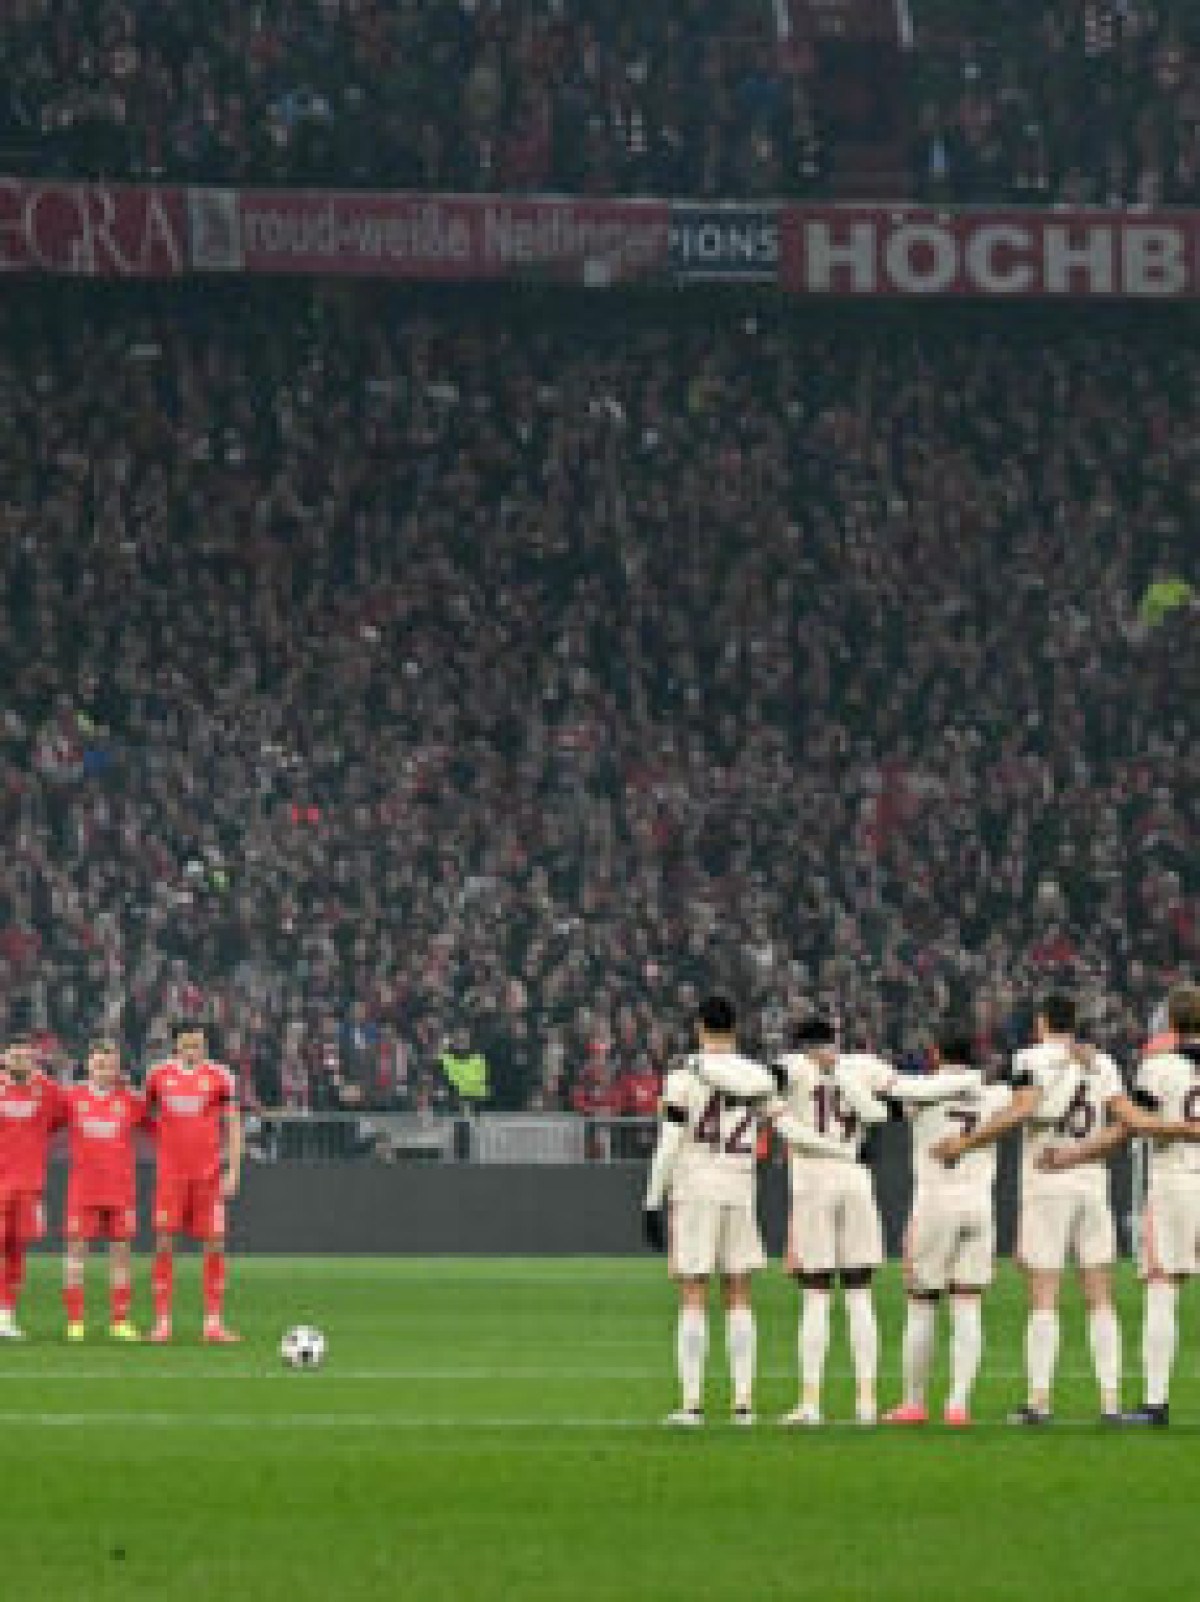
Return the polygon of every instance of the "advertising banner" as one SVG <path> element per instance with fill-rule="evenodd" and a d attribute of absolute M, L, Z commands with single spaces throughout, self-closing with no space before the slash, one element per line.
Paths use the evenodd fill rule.
<path fill-rule="evenodd" d="M 870 297 L 1095 298 L 1184 299 L 1200 294 L 1200 217 L 1193 213 L 1120 213 L 1100 211 L 950 212 L 894 206 L 844 206 L 823 208 L 786 207 L 780 217 L 780 273 L 782 286 L 796 294 Z"/>
<path fill-rule="evenodd" d="M 196 271 L 373 277 L 441 281 L 543 278 L 600 287 L 659 275 L 667 265 L 669 212 L 665 201 L 604 202 L 549 198 L 521 198 L 291 190 L 192 190 L 187 197 L 192 265 Z"/>
<path fill-rule="evenodd" d="M 182 189 L 166 187 L 32 181 L 0 177 L 0 273 L 47 273 L 99 278 L 175 277 L 187 271 L 189 262 Z"/>

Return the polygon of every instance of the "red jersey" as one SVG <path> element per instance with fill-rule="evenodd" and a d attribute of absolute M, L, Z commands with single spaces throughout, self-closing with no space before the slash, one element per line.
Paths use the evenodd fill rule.
<path fill-rule="evenodd" d="M 169 1060 L 154 1066 L 146 1077 L 145 1094 L 147 1113 L 156 1121 L 158 1173 L 198 1180 L 217 1180 L 221 1167 L 221 1128 L 224 1111 L 236 1102 L 234 1081 L 227 1067 L 206 1061 L 190 1070 L 177 1061 Z"/>
<path fill-rule="evenodd" d="M 70 1189 L 75 1206 L 81 1207 L 130 1208 L 136 1201 L 136 1155 L 134 1132 L 148 1123 L 144 1098 L 126 1085 L 118 1084 L 104 1094 L 88 1083 L 71 1086 L 65 1093 L 65 1120 L 69 1139 Z"/>
<path fill-rule="evenodd" d="M 0 1081 L 0 1196 L 40 1195 L 44 1189 L 48 1146 L 52 1132 L 61 1125 L 63 1114 L 63 1093 L 54 1081 L 37 1072 L 22 1086 L 6 1075 Z"/>

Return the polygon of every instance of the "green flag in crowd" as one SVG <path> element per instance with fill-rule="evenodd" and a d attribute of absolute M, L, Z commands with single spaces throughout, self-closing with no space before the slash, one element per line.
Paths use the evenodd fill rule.
<path fill-rule="evenodd" d="M 1149 585 L 1142 599 L 1139 609 L 1139 615 L 1142 622 L 1150 627 L 1157 627 L 1169 613 L 1188 603 L 1193 597 L 1193 588 L 1180 577 L 1157 580 Z"/>
<path fill-rule="evenodd" d="M 439 1062 L 449 1082 L 463 1099 L 484 1100 L 489 1094 L 487 1061 L 483 1055 L 477 1052 L 461 1056 L 446 1050 L 440 1055 Z"/>

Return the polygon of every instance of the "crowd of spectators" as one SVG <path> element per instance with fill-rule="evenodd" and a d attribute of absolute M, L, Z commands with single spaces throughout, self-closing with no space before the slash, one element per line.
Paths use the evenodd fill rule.
<path fill-rule="evenodd" d="M 1083 995 L 1094 1036 L 1127 1051 L 1172 977 L 1197 963 L 1200 658 L 1192 609 L 1147 624 L 1138 603 L 1155 578 L 1194 578 L 1200 489 L 1200 397 L 1190 316 L 914 312 L 865 322 L 767 305 L 600 301 L 534 294 L 349 297 L 302 290 L 163 290 L 158 301 L 26 285 L 0 307 L 0 1023 L 18 1009 L 70 1054 L 99 1026 L 119 1030 L 135 1058 L 159 1050 L 179 1009 L 203 1011 L 253 1103 L 435 1107 L 447 1094 L 439 1053 L 482 1050 L 501 1106 L 610 1105 L 620 1075 L 661 1069 L 705 984 L 729 983 L 745 1001 L 752 1041 L 776 1042 L 788 1008 L 819 997 L 838 1008 L 851 1038 L 912 1052 L 944 1006 L 970 997 L 981 1034 L 1000 1048 L 1020 1029 L 1036 986 L 1063 977 Z"/>
<path fill-rule="evenodd" d="M 924 197 L 976 202 L 1117 207 L 1200 204 L 1200 7 L 1189 0 L 921 0 L 915 6 L 919 46 L 913 58 L 915 121 L 914 175 L 917 192 Z"/>
<path fill-rule="evenodd" d="M 822 52 L 792 49 L 780 24 L 794 9 L 760 0 L 273 0 L 0 0 L 0 153 L 41 173 L 190 181 L 741 197 L 823 193 L 837 164 L 822 118 Z M 1179 0 L 913 0 L 911 188 L 923 198 L 994 203 L 1131 205 L 1200 204 L 1200 6 Z"/>
<path fill-rule="evenodd" d="M 257 0 L 0 0 L 0 146 L 22 151 L 34 165 L 74 174 L 249 183 L 317 183 L 450 190 L 559 190 L 589 193 L 719 194 L 792 192 L 818 183 L 822 157 L 806 85 L 780 69 L 773 11 L 764 0 Z"/>

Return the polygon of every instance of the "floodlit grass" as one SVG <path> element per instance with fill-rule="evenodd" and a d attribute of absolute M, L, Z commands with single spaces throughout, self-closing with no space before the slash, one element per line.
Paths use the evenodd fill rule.
<path fill-rule="evenodd" d="M 1140 1434 L 1100 1430 L 1077 1294 L 1067 1300 L 1055 1431 L 1015 1433 L 1000 1422 L 1022 1393 L 1023 1304 L 1018 1280 L 1007 1270 L 986 1306 L 987 1349 L 974 1433 L 861 1431 L 854 1425 L 845 1327 L 836 1320 L 826 1403 L 837 1427 L 797 1438 L 772 1422 L 795 1398 L 795 1293 L 776 1269 L 759 1281 L 760 1427 L 747 1433 L 728 1426 L 721 1320 L 712 1321 L 710 1425 L 702 1434 L 672 1435 L 658 1421 L 674 1402 L 672 1294 L 660 1262 L 649 1260 L 257 1259 L 233 1264 L 230 1317 L 248 1339 L 236 1350 L 200 1347 L 196 1262 L 183 1264 L 173 1347 L 117 1348 L 106 1343 L 101 1273 L 90 1280 L 90 1340 L 79 1348 L 63 1343 L 55 1262 L 38 1260 L 25 1306 L 28 1346 L 0 1346 L 0 1602 L 251 1597 L 252 1602 L 352 1602 L 361 1598 L 695 1599 L 699 1597 L 863 1599 L 1187 1597 L 1200 1581 L 1193 1530 L 1200 1485 L 1200 1296 L 1187 1295 L 1172 1431 Z M 285 1372 L 276 1351 L 284 1327 L 313 1322 L 329 1336 L 329 1363 L 315 1375 Z M 896 1399 L 902 1302 L 892 1272 L 880 1289 L 884 1405 Z M 1128 1401 L 1136 1401 L 1140 1301 L 1128 1277 L 1121 1282 Z M 138 1310 L 145 1319 L 148 1269 L 140 1265 Z"/>

